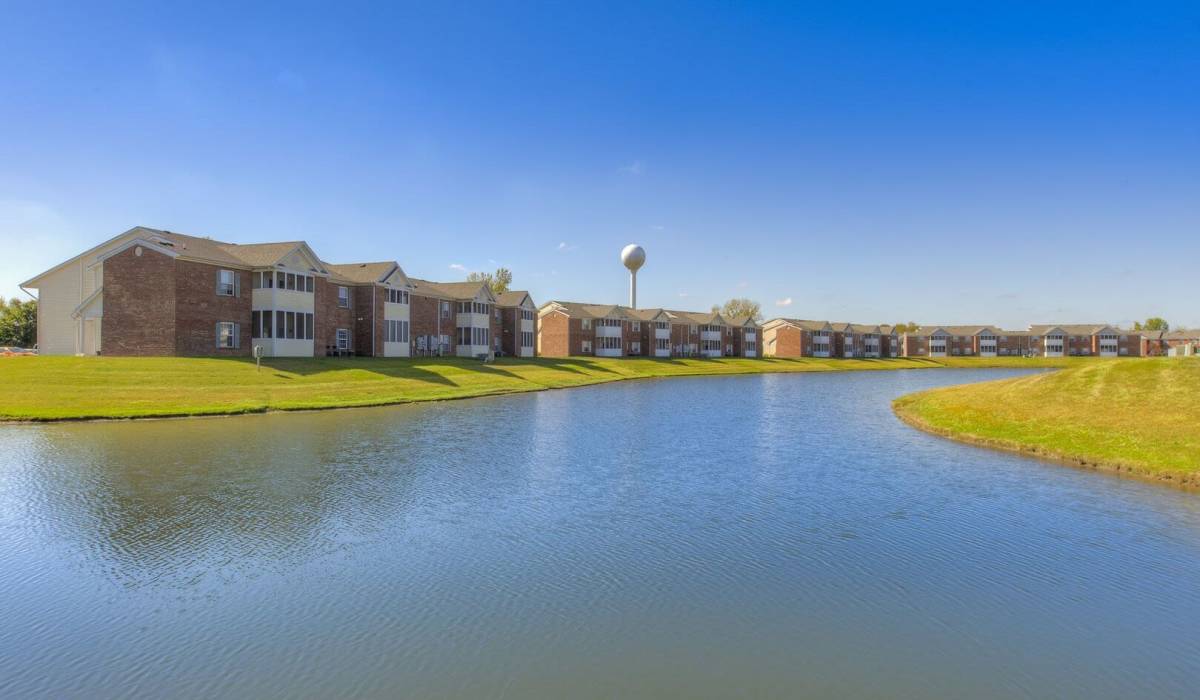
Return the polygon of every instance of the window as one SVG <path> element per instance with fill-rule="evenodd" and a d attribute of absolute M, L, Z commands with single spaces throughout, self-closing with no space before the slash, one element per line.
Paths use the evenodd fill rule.
<path fill-rule="evenodd" d="M 527 309 L 521 309 L 521 320 L 527 320 L 532 321 L 534 318 L 534 311 Z"/>
<path fill-rule="evenodd" d="M 252 319 L 251 328 L 252 338 L 259 338 L 263 337 L 261 334 L 261 320 L 262 312 L 258 310 L 252 310 Z M 256 280 L 257 278 L 257 272 L 256 274 Z"/>
<path fill-rule="evenodd" d="M 446 301 L 441 301 L 441 316 L 444 320 L 450 318 L 451 308 L 450 302 Z"/>
<path fill-rule="evenodd" d="M 239 347 L 239 324 L 231 322 L 216 322 L 216 347 L 223 349 L 234 349 Z"/>
<path fill-rule="evenodd" d="M 532 347 L 534 343 L 534 333 L 529 331 L 521 332 L 521 347 Z"/>
<path fill-rule="evenodd" d="M 385 322 L 385 342 L 398 343 L 405 343 L 409 342 L 409 321 L 389 320 Z"/>
<path fill-rule="evenodd" d="M 641 325 L 639 321 L 636 321 L 632 323 L 632 331 L 635 332 L 640 332 L 641 328 Z"/>
<path fill-rule="evenodd" d="M 314 277 L 308 276 L 305 283 L 305 291 L 308 293 L 314 293 Z"/>
<path fill-rule="evenodd" d="M 592 342 L 588 340 L 584 340 L 581 344 L 581 349 L 582 353 L 587 354 L 592 354 Z"/>
<path fill-rule="evenodd" d="M 655 342 L 655 346 L 657 350 L 668 350 L 670 341 L 665 338 L 658 338 Z"/>
<path fill-rule="evenodd" d="M 494 313 L 494 317 L 497 322 L 501 321 L 501 310 L 498 308 L 496 308 Z"/>
<path fill-rule="evenodd" d="M 592 330 L 592 324 L 591 319 L 585 319 L 587 318 L 581 320 L 582 328 L 584 330 Z"/>
<path fill-rule="evenodd" d="M 338 350 L 348 350 L 350 346 L 350 337 L 348 329 L 336 329 L 336 346 Z"/>
<path fill-rule="evenodd" d="M 276 280 L 275 284 L 275 288 L 280 289 L 286 289 L 286 273 L 282 272 L 276 272 L 275 275 Z"/>
<path fill-rule="evenodd" d="M 388 303 L 405 304 L 409 304 L 409 292 L 405 290 L 395 289 L 388 288 Z"/>
<path fill-rule="evenodd" d="M 296 290 L 296 275 L 293 273 L 286 273 L 286 289 L 294 291 Z"/>
<path fill-rule="evenodd" d="M 239 279 L 237 273 L 231 270 L 222 269 L 217 271 L 216 292 L 217 296 L 239 296 Z"/>
<path fill-rule="evenodd" d="M 338 307 L 343 308 L 350 308 L 350 291 L 348 287 L 342 286 L 337 286 L 338 302 Z"/>
<path fill-rule="evenodd" d="M 609 336 L 603 336 L 598 339 L 601 349 L 612 350 L 612 349 L 621 350 L 621 340 L 619 337 Z"/>

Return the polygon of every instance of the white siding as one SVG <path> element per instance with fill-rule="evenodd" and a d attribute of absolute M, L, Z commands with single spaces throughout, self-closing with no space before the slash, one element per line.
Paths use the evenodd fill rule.
<path fill-rule="evenodd" d="M 38 344 L 40 353 L 47 355 L 71 355 L 78 352 L 77 342 L 80 329 L 79 321 L 71 317 L 72 311 L 83 301 L 82 284 L 85 271 L 83 261 L 77 261 L 48 275 L 38 282 Z"/>

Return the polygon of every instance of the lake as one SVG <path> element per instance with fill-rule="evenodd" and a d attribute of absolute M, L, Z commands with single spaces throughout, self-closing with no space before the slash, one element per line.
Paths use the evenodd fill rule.
<path fill-rule="evenodd" d="M 908 371 L 681 378 L 456 402 L 329 412 L 147 422 L 0 426 L 0 697 L 641 697 L 820 696 L 952 698 L 1193 696 L 1200 684 L 1200 495 L 962 445 L 914 431 L 892 416 L 890 399 L 923 388 L 1014 375 L 1001 369 Z"/>

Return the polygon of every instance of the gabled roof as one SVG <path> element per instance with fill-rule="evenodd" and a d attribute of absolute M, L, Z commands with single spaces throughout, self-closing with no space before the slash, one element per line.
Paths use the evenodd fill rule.
<path fill-rule="evenodd" d="M 758 328 L 759 324 L 752 316 L 746 315 L 742 315 L 744 316 L 735 317 L 731 319 L 727 319 L 729 325 L 736 327 L 747 328 L 745 327 Z"/>
<path fill-rule="evenodd" d="M 394 261 L 383 261 L 379 262 L 338 264 L 326 263 L 326 267 L 335 278 L 343 281 L 360 284 L 383 283 L 393 272 L 399 268 L 399 264 Z"/>
<path fill-rule="evenodd" d="M 464 301 L 476 299 L 481 291 L 485 292 L 485 296 L 495 302 L 495 297 L 484 282 L 436 282 L 410 277 L 408 279 L 413 288 L 414 293 L 441 298 Z"/>
<path fill-rule="evenodd" d="M 38 280 L 67 265 L 82 259 L 92 264 L 98 259 L 124 248 L 126 244 L 135 242 L 157 252 L 166 253 L 180 259 L 241 269 L 274 266 L 293 253 L 299 251 L 313 262 L 312 271 L 320 275 L 327 273 L 319 259 L 304 241 L 299 241 L 253 244 L 236 244 L 159 229 L 137 226 L 55 266 L 20 285 L 36 288 Z"/>
<path fill-rule="evenodd" d="M 803 330 L 812 331 L 829 331 L 833 330 L 833 326 L 827 321 L 820 321 L 803 319 L 785 318 L 780 317 L 770 320 L 763 324 L 763 327 L 782 325 L 789 325 Z"/>
<path fill-rule="evenodd" d="M 670 321 L 671 317 L 663 308 L 652 308 L 650 309 L 627 309 L 629 314 L 643 321 L 652 322 L 662 320 Z"/>
<path fill-rule="evenodd" d="M 702 312 L 671 310 L 664 310 L 669 315 L 678 318 L 680 322 L 692 324 L 707 325 L 728 325 L 725 319 L 717 312 Z"/>
<path fill-rule="evenodd" d="M 1108 330 L 1115 332 L 1121 332 L 1116 328 L 1108 324 L 1038 324 L 1029 326 L 1029 330 L 1032 334 L 1039 335 L 1045 335 L 1055 330 L 1059 330 L 1066 335 L 1091 335 Z"/>
<path fill-rule="evenodd" d="M 496 296 L 496 305 L 504 307 L 514 307 L 521 306 L 527 298 L 532 305 L 532 299 L 529 293 L 523 290 L 511 290 Z"/>
<path fill-rule="evenodd" d="M 539 309 L 539 313 L 545 313 L 551 310 L 562 312 L 573 318 L 587 318 L 591 319 L 610 318 L 619 318 L 623 320 L 636 321 L 642 320 L 639 316 L 635 315 L 637 311 L 617 305 L 601 305 L 557 300 L 548 302 Z"/>

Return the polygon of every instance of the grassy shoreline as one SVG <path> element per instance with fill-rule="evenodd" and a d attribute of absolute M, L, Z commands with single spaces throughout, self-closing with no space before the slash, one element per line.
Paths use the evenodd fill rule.
<path fill-rule="evenodd" d="M 502 359 L 491 365 L 457 358 L 384 359 L 380 358 L 305 358 L 264 360 L 261 372 L 248 360 L 196 358 L 48 357 L 14 357 L 0 360 L 0 422 L 95 420 L 203 416 L 358 407 L 468 398 L 591 385 L 621 380 L 687 376 L 787 372 L 855 371 L 958 367 L 1069 367 L 1089 360 L 1005 358 L 785 359 L 647 359 L 562 358 Z"/>
<path fill-rule="evenodd" d="M 897 416 L 913 427 L 965 443 L 1026 454 L 1091 469 L 1108 471 L 1187 488 L 1200 488 L 1200 360 L 1185 358 L 1154 358 L 1128 362 L 1084 364 L 1058 372 L 929 390 L 897 398 L 892 405 Z"/>

